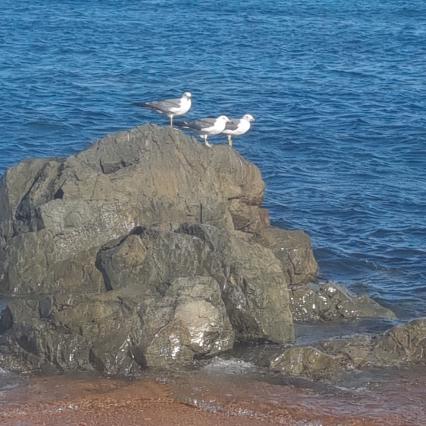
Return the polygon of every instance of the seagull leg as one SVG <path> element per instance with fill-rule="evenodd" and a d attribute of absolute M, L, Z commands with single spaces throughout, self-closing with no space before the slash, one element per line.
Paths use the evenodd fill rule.
<path fill-rule="evenodd" d="M 170 115 L 170 127 L 174 128 L 173 127 L 173 115 Z"/>
<path fill-rule="evenodd" d="M 206 146 L 210 148 L 213 146 L 207 141 L 208 135 L 203 135 L 204 141 Z"/>
<path fill-rule="evenodd" d="M 232 147 L 233 146 L 232 135 L 228 135 L 228 145 Z"/>

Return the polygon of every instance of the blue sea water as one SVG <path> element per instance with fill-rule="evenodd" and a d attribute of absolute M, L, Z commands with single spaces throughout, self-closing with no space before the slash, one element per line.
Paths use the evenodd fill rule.
<path fill-rule="evenodd" d="M 107 133 L 149 122 L 166 123 L 163 117 L 131 107 L 133 101 L 177 96 L 186 89 L 193 93 L 194 105 L 189 118 L 225 113 L 236 117 L 250 111 L 257 118 L 253 132 L 236 142 L 236 148 L 260 167 L 267 184 L 265 203 L 275 224 L 291 228 L 303 228 L 311 235 L 323 278 L 340 281 L 356 291 L 366 292 L 393 308 L 402 317 L 426 316 L 426 2 L 422 0 L 282 0 L 212 1 L 68 0 L 57 1 L 0 0 L 0 173 L 25 158 L 36 156 L 61 156 L 76 152 Z"/>

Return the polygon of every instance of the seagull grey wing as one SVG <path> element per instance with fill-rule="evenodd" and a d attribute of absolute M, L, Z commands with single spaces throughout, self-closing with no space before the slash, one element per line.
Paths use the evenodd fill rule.
<path fill-rule="evenodd" d="M 135 103 L 135 105 L 147 108 L 155 109 L 155 110 L 163 112 L 168 112 L 173 108 L 179 108 L 180 106 L 180 99 L 166 99 L 162 101 L 144 102 L 139 102 Z"/>
<path fill-rule="evenodd" d="M 240 120 L 238 119 L 231 119 L 230 121 L 226 123 L 226 125 L 225 130 L 229 130 L 233 131 L 237 129 L 240 123 Z"/>
<path fill-rule="evenodd" d="M 169 99 L 165 100 L 152 102 L 147 102 L 145 105 L 146 107 L 154 109 L 165 112 L 169 112 L 172 108 L 179 108 L 180 106 L 180 99 Z"/>
<path fill-rule="evenodd" d="M 215 122 L 216 122 L 216 118 L 206 118 L 204 119 L 197 120 L 191 121 L 186 123 L 188 127 L 189 127 L 196 130 L 202 130 L 209 127 L 214 126 Z"/>

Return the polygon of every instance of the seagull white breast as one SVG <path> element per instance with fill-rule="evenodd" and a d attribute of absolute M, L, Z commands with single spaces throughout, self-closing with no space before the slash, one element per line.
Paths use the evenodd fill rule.
<path fill-rule="evenodd" d="M 191 107 L 191 99 L 184 96 L 180 100 L 180 106 L 178 107 L 174 107 L 170 108 L 170 112 L 176 115 L 182 115 L 188 112 Z"/>
<path fill-rule="evenodd" d="M 251 127 L 251 123 L 247 120 L 242 118 L 243 119 L 240 119 L 236 128 L 232 130 L 230 129 L 225 129 L 223 133 L 227 134 L 228 135 L 233 135 L 237 136 L 242 135 L 248 132 L 248 131 Z"/>

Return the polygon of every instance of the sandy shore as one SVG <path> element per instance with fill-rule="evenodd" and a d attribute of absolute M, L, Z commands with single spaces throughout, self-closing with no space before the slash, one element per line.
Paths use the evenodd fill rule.
<path fill-rule="evenodd" d="M 95 379 L 79 379 L 57 376 L 45 378 L 33 378 L 28 385 L 8 392 L 7 399 L 3 402 L 0 417 L 0 424 L 5 425 L 140 425 L 214 425 L 222 424 L 237 425 L 247 424 L 254 425 L 261 424 L 256 419 L 228 417 L 219 413 L 214 414 L 205 412 L 177 401 L 172 397 L 169 387 L 149 380 L 144 380 L 131 383 L 121 380 Z"/>
<path fill-rule="evenodd" d="M 211 391 L 203 391 L 203 381 L 190 384 L 194 389 L 204 392 L 204 405 L 203 410 L 183 401 L 176 394 L 176 389 L 173 385 L 159 383 L 153 379 L 141 379 L 130 381 L 117 379 L 57 376 L 30 378 L 27 383 L 10 390 L 0 392 L 1 403 L 0 424 L 25 426 L 30 425 L 204 425 L 260 425 L 271 424 L 294 425 L 309 424 L 322 425 L 395 425 L 406 424 L 401 416 L 387 415 L 384 411 L 381 417 L 369 417 L 367 406 L 365 416 L 362 409 L 357 413 L 340 412 L 333 409 L 335 402 L 322 398 L 321 402 L 303 395 L 301 391 L 281 388 L 282 397 L 288 391 L 288 404 L 273 404 L 256 397 L 254 390 L 245 392 L 238 386 L 234 389 L 225 385 L 222 390 L 223 396 L 221 403 L 220 389 L 214 386 Z M 206 402 L 215 400 L 216 404 L 209 406 Z M 257 389 L 263 394 L 271 389 Z M 291 401 L 300 401 L 297 405 Z"/>

